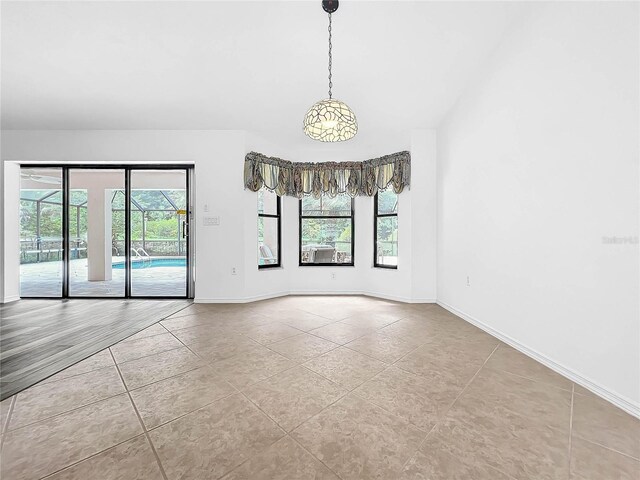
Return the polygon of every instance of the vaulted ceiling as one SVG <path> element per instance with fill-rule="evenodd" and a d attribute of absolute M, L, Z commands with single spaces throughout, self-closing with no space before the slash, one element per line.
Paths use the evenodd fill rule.
<path fill-rule="evenodd" d="M 277 137 L 283 141 L 300 141 L 303 115 L 311 104 L 327 95 L 327 17 L 320 7 L 320 0 L 309 1 L 217 2 L 2 2 L 2 125 L 4 129 L 241 129 Z M 472 75 L 488 57 L 511 24 L 523 14 L 523 5 L 511 2 L 376 2 L 343 0 L 333 22 L 334 58 L 334 96 L 348 103 L 358 115 L 361 132 L 401 131 L 412 128 L 435 127 L 457 99 Z"/>

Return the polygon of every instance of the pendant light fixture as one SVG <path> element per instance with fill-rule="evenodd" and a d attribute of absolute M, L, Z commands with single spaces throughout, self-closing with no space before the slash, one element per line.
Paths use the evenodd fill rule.
<path fill-rule="evenodd" d="M 329 35 L 328 64 L 329 78 L 329 98 L 315 103 L 306 113 L 303 124 L 304 133 L 312 139 L 325 142 L 336 142 L 348 140 L 355 136 L 358 130 L 357 120 L 352 110 L 344 103 L 332 97 L 332 15 L 338 8 L 339 4 L 338 0 L 322 0 L 323 10 L 328 13 L 329 21 L 328 31 Z"/>

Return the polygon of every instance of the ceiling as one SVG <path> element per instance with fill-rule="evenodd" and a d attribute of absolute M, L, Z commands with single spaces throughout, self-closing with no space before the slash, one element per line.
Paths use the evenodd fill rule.
<path fill-rule="evenodd" d="M 286 141 L 302 141 L 302 118 L 310 105 L 327 96 L 327 17 L 320 7 L 320 0 L 307 1 L 219 2 L 80 2 L 2 2 L 2 129 L 241 129 Z M 485 61 L 511 23 L 524 14 L 523 4 L 511 2 L 380 2 L 343 0 L 333 18 L 334 46 L 334 96 L 348 103 L 357 114 L 361 133 L 436 127 L 461 93 L 471 74 Z"/>

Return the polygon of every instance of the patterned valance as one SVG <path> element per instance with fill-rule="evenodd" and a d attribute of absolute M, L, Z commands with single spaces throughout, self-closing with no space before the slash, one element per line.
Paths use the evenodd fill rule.
<path fill-rule="evenodd" d="M 336 162 L 308 163 L 292 162 L 254 152 L 248 153 L 245 158 L 244 176 L 245 188 L 256 191 L 264 187 L 281 196 L 285 195 L 300 198 L 305 195 L 312 195 L 316 198 L 324 194 L 333 197 L 338 194 L 346 193 L 351 196 L 373 196 L 379 190 L 384 190 L 391 186 L 395 193 L 401 193 L 405 187 L 409 187 L 411 166 L 409 151 L 404 151 L 361 162 Z"/>

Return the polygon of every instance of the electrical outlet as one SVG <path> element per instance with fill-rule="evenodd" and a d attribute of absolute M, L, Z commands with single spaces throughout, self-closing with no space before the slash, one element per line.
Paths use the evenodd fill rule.
<path fill-rule="evenodd" d="M 336 279 L 336 275 L 333 271 L 330 275 L 331 275 L 331 279 L 334 280 Z"/>
<path fill-rule="evenodd" d="M 470 287 L 470 278 L 468 275 L 466 278 L 466 286 L 469 287 Z"/>
<path fill-rule="evenodd" d="M 232 267 L 232 272 L 231 270 L 232 275 L 236 275 L 237 274 L 236 267 Z"/>

